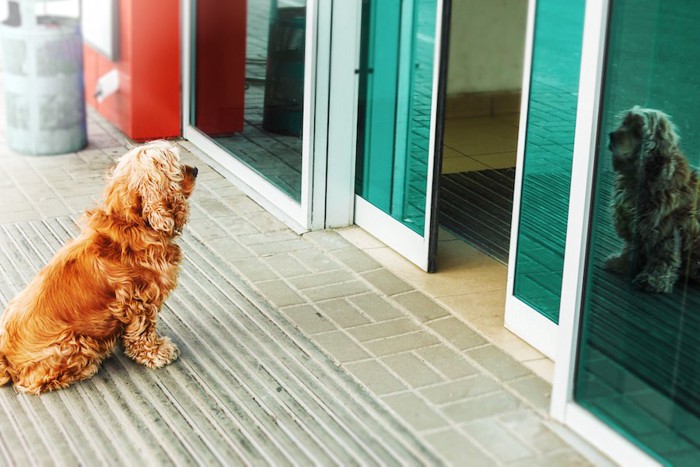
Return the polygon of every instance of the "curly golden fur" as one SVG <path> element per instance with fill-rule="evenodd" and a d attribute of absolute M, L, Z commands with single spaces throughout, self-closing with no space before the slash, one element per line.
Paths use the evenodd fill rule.
<path fill-rule="evenodd" d="M 74 382 L 92 377 L 120 339 L 126 355 L 148 368 L 159 368 L 177 359 L 178 350 L 171 340 L 156 333 L 156 318 L 163 302 L 176 285 L 181 253 L 174 239 L 186 223 L 189 211 L 188 198 L 194 189 L 197 169 L 180 163 L 177 147 L 165 141 L 156 141 L 133 149 L 121 157 L 109 176 L 101 205 L 85 213 L 81 220 L 82 229 L 77 238 L 68 243 L 8 305 L 0 321 L 0 384 L 13 382 L 19 390 L 33 394 L 65 387 Z"/>
<path fill-rule="evenodd" d="M 616 177 L 612 203 L 614 224 L 617 232 L 624 242 L 621 252 L 608 258 L 605 265 L 608 270 L 631 275 L 633 286 L 648 292 L 670 293 L 680 276 L 695 280 L 700 276 L 700 246 L 697 235 L 700 230 L 698 210 L 698 177 L 679 148 L 679 137 L 669 117 L 661 111 L 636 106 L 621 115 L 621 122 L 618 128 L 610 134 L 609 146 Z"/>

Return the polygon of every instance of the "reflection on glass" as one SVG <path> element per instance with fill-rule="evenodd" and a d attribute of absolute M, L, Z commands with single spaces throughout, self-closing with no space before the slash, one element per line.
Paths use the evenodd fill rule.
<path fill-rule="evenodd" d="M 524 161 L 514 286 L 514 295 L 554 322 L 558 322 L 563 266 L 576 115 L 585 0 L 538 0 L 537 4 Z"/>
<path fill-rule="evenodd" d="M 425 221 L 427 174 L 429 151 L 436 16 L 437 0 L 363 0 L 357 159 L 357 194 L 421 235 L 424 231 Z"/>
<path fill-rule="evenodd" d="M 690 76 L 700 48 L 700 3 L 684 1 L 618 0 L 612 3 L 598 148 L 596 182 L 588 256 L 588 266 L 575 391 L 575 400 L 662 462 L 671 465 L 697 465 L 700 454 L 700 288 L 698 281 L 700 233 L 696 168 L 700 163 L 700 134 L 697 130 L 697 111 L 700 101 L 697 85 Z"/>
<path fill-rule="evenodd" d="M 302 140 L 306 6 L 306 0 L 258 0 L 223 2 L 212 0 L 195 0 L 193 54 L 194 70 L 193 83 L 192 124 L 209 136 L 224 149 L 264 177 L 296 201 L 301 200 Z"/>

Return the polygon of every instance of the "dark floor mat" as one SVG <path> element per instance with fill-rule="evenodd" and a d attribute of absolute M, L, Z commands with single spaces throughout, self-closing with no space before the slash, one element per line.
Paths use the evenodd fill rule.
<path fill-rule="evenodd" d="M 485 253 L 502 262 L 507 264 L 508 256 L 515 170 L 514 168 L 447 174 L 441 177 L 439 222 L 441 226 L 454 233 Z"/>

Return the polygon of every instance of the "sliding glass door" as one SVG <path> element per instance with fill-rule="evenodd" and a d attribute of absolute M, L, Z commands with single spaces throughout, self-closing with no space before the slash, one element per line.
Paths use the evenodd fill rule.
<path fill-rule="evenodd" d="M 310 200 L 314 130 L 313 124 L 314 108 L 315 62 L 317 51 L 318 0 L 241 0 L 222 2 L 211 0 L 190 0 L 187 10 L 189 24 L 185 40 L 185 62 L 187 90 L 185 136 L 224 166 L 233 175 L 301 227 L 308 228 L 310 220 Z"/>
<path fill-rule="evenodd" d="M 359 70 L 360 74 L 358 116 L 355 222 L 425 270 L 433 270 L 436 244 L 436 191 L 442 151 L 442 118 L 444 94 L 446 45 L 443 40 L 448 32 L 442 26 L 448 24 L 449 2 L 438 0 L 364 0 L 362 7 L 362 39 Z"/>
<path fill-rule="evenodd" d="M 524 91 L 528 106 L 522 111 L 514 208 L 514 216 L 509 265 L 509 291 L 506 307 L 505 326 L 549 357 L 554 359 L 556 352 L 559 314 L 573 154 L 585 4 L 585 0 L 538 0 L 530 4 L 528 35 L 528 52 Z"/>

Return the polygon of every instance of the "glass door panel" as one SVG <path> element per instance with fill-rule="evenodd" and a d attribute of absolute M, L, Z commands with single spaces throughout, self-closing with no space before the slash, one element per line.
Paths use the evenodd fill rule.
<path fill-rule="evenodd" d="M 420 263 L 425 263 L 430 247 L 430 233 L 434 220 L 434 212 L 429 207 L 436 184 L 434 180 L 434 168 L 439 165 L 442 144 L 435 145 L 443 136 L 436 131 L 442 93 L 438 93 L 437 80 L 445 77 L 435 71 L 441 63 L 435 52 L 442 50 L 441 32 L 447 12 L 439 0 L 364 0 L 362 14 L 362 42 L 361 46 L 356 177 L 356 195 L 397 222 L 392 229 L 383 229 L 385 238 L 405 229 L 413 233 L 418 248 L 424 250 L 408 257 L 422 256 Z M 372 231 L 371 226 L 363 225 L 361 215 L 355 221 L 379 237 L 382 231 Z M 391 237 L 381 239 L 393 247 Z"/>
<path fill-rule="evenodd" d="M 193 67 L 190 112 L 190 124 L 206 135 L 221 148 L 261 176 L 299 204 L 302 197 L 302 161 L 305 82 L 305 47 L 307 12 L 306 0 L 242 0 L 223 2 L 212 0 L 193 0 L 194 28 L 192 50 Z"/>
<path fill-rule="evenodd" d="M 514 296 L 556 324 L 558 320 L 561 291 L 569 195 L 577 105 L 585 0 L 537 0 L 528 105 L 516 255 L 515 260 Z"/>
<path fill-rule="evenodd" d="M 700 3 L 687 0 L 616 0 L 611 3 L 597 148 L 594 188 L 574 396 L 576 402 L 665 465 L 697 465 L 700 453 L 700 310 L 697 169 L 700 165 L 700 134 L 697 130 L 697 110 L 700 106 L 700 90 L 694 69 L 700 49 Z"/>

